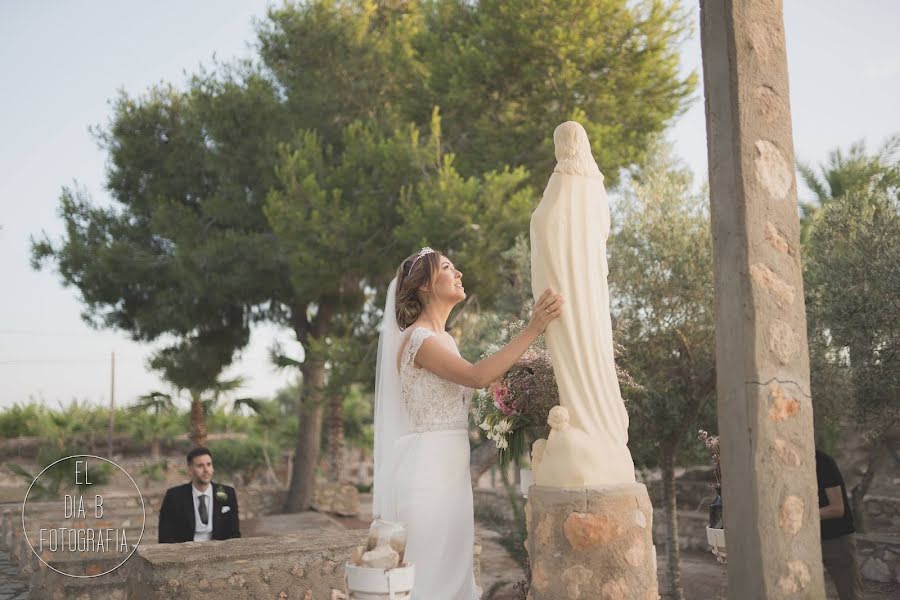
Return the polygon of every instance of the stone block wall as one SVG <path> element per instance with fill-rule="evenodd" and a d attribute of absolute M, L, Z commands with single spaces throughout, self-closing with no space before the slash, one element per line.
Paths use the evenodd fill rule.
<path fill-rule="evenodd" d="M 863 506 L 865 514 L 866 529 L 868 533 L 877 534 L 900 534 L 900 497 L 869 495 L 864 498 Z"/>
<path fill-rule="evenodd" d="M 882 582 L 895 582 L 900 583 L 900 536 L 896 535 L 862 534 L 857 534 L 857 551 L 861 574 L 864 579 Z"/>

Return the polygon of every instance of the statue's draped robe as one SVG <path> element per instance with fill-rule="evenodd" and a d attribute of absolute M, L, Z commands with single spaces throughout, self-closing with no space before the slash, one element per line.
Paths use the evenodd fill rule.
<path fill-rule="evenodd" d="M 560 404 L 569 411 L 571 425 L 586 433 L 590 441 L 591 460 L 584 461 L 594 472 L 588 474 L 587 486 L 634 482 L 634 467 L 628 447 L 628 417 L 620 392 L 615 366 L 611 323 L 606 244 L 610 229 L 609 209 L 602 176 L 591 159 L 596 174 L 582 175 L 556 171 L 552 174 L 539 205 L 532 216 L 530 229 L 532 290 L 536 300 L 549 287 L 561 293 L 565 300 L 562 316 L 549 324 L 545 334 L 560 394 Z M 570 459 L 579 462 L 578 455 Z"/>

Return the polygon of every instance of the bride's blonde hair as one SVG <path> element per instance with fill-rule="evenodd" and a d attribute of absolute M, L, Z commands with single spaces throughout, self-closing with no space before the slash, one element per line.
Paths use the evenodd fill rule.
<path fill-rule="evenodd" d="M 409 256 L 399 266 L 396 275 L 397 282 L 396 289 L 396 317 L 399 328 L 403 330 L 416 321 L 424 308 L 423 300 L 419 288 L 426 285 L 429 294 L 432 290 L 432 283 L 440 265 L 443 254 L 437 251 L 424 252 L 425 249 Z"/>

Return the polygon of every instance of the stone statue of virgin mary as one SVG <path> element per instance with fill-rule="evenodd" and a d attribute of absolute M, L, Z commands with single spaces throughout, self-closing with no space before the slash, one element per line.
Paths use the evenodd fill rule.
<path fill-rule="evenodd" d="M 630 483 L 635 482 L 633 462 L 628 447 L 628 416 L 620 392 L 615 366 L 611 324 L 606 245 L 610 229 L 610 214 L 602 175 L 592 155 L 586 131 L 578 122 L 568 121 L 558 126 L 553 135 L 557 163 L 538 206 L 532 215 L 530 228 L 532 289 L 536 299 L 546 288 L 552 288 L 566 299 L 567 310 L 547 327 L 545 336 L 559 390 L 561 410 L 556 410 L 550 423 L 552 430 L 546 444 L 542 443 L 533 463 L 536 484 L 565 488 Z"/>

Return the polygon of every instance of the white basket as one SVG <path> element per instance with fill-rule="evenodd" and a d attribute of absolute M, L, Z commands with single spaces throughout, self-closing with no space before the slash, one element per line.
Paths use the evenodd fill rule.
<path fill-rule="evenodd" d="M 407 600 L 411 597 L 414 581 L 414 564 L 387 570 L 375 568 L 361 567 L 348 563 L 345 566 L 345 580 L 350 600 Z"/>

